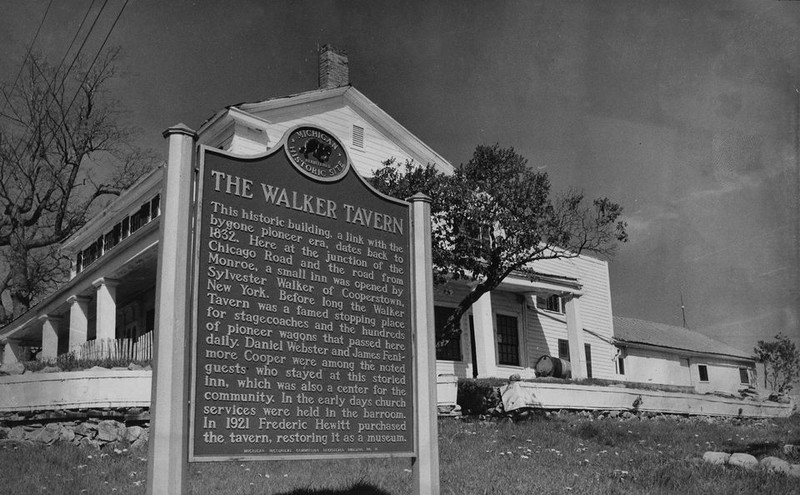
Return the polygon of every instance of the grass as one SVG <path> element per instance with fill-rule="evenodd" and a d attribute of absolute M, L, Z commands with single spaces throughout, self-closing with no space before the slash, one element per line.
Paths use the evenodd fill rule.
<path fill-rule="evenodd" d="M 105 358 L 89 359 L 76 357 L 71 354 L 62 354 L 52 361 L 40 361 L 36 360 L 23 362 L 26 371 L 35 372 L 48 367 L 57 367 L 64 371 L 80 371 L 90 369 L 97 366 L 106 368 L 123 367 L 127 367 L 132 363 L 137 364 L 143 367 L 151 365 L 151 360 L 134 360 L 127 358 Z"/>
<path fill-rule="evenodd" d="M 90 369 L 99 366 L 103 368 L 126 368 L 132 363 L 137 364 L 144 368 L 152 363 L 149 361 L 143 361 L 120 358 L 109 358 L 87 359 L 77 358 L 69 354 L 63 354 L 53 361 L 26 361 L 22 363 L 26 371 L 40 371 L 48 367 L 58 366 L 63 371 L 81 371 Z"/>
<path fill-rule="evenodd" d="M 687 494 L 800 494 L 799 480 L 780 475 L 705 464 L 699 459 L 706 450 L 750 453 L 760 458 L 771 454 L 799 464 L 800 458 L 787 458 L 782 449 L 785 443 L 800 444 L 800 416 L 762 421 L 706 421 L 701 419 L 601 420 L 571 414 L 556 416 L 537 416 L 522 422 L 441 419 L 440 425 L 441 494 L 449 494 Z M 353 459 L 349 460 L 198 463 L 189 465 L 189 493 L 312 495 L 403 495 L 411 493 L 412 472 L 409 459 Z M 145 494 L 146 455 L 117 447 L 100 451 L 86 450 L 69 445 L 33 446 L 4 441 L 0 445 L 0 493 Z"/>

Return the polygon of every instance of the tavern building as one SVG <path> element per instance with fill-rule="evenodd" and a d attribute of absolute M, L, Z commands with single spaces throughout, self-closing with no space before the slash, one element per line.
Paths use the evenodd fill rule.
<path fill-rule="evenodd" d="M 507 277 L 497 289 L 480 298 L 461 322 L 462 335 L 437 351 L 437 374 L 464 377 L 507 377 L 512 374 L 533 379 L 537 360 L 546 355 L 570 363 L 571 377 L 638 381 L 637 366 L 651 367 L 653 362 L 641 357 L 646 346 L 648 358 L 672 361 L 676 351 L 687 366 L 668 369 L 668 374 L 648 376 L 653 383 L 706 384 L 710 388 L 734 390 L 752 381 L 753 359 L 745 353 L 732 351 L 719 354 L 683 351 L 631 341 L 631 331 L 621 338 L 615 336 L 608 262 L 584 254 L 570 259 L 540 261 Z M 35 359 L 48 360 L 77 349 L 92 349 L 101 353 L 114 341 L 116 346 L 136 347 L 146 353 L 154 332 L 156 272 L 164 170 L 162 166 L 143 177 L 64 243 L 61 251 L 72 260 L 71 279 L 29 311 L 0 330 L 3 363 Z M 347 54 L 327 45 L 319 50 L 319 89 L 299 94 L 231 106 L 217 112 L 196 131 L 197 145 L 205 145 L 242 156 L 261 155 L 278 144 L 287 131 L 301 124 L 321 127 L 333 133 L 346 148 L 355 170 L 367 178 L 388 159 L 433 165 L 443 173 L 452 173 L 455 167 L 349 84 Z M 450 293 L 438 292 L 434 307 L 437 333 L 452 309 L 470 287 L 466 284 L 454 287 Z M 362 213 L 346 209 L 346 205 L 321 204 L 321 215 L 347 215 L 353 221 L 363 221 Z M 291 191 L 275 191 L 275 205 L 292 207 Z M 373 219 L 386 229 L 404 228 L 395 218 Z M 271 219 L 262 215 L 261 221 L 268 230 Z M 297 199 L 299 205 L 318 204 Z M 281 205 L 281 194 L 287 194 L 286 204 Z M 637 338 L 648 332 L 633 332 Z M 658 331 L 650 328 L 652 338 Z"/>

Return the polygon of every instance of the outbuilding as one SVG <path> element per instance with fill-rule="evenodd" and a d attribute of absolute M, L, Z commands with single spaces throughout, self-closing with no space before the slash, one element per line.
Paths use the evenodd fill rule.
<path fill-rule="evenodd" d="M 625 317 L 614 317 L 614 343 L 618 350 L 615 361 L 616 372 L 621 380 L 688 387 L 699 393 L 722 392 L 736 394 L 742 389 L 756 385 L 756 364 L 754 356 L 692 330 L 680 327 Z"/>

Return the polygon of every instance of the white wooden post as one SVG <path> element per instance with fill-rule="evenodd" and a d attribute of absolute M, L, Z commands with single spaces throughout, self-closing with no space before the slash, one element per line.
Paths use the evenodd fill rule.
<path fill-rule="evenodd" d="M 9 339 L 5 341 L 3 352 L 3 364 L 9 364 L 16 363 L 20 362 L 22 358 L 21 353 L 21 347 L 17 341 Z"/>
<path fill-rule="evenodd" d="M 587 373 L 583 334 L 582 323 L 580 315 L 578 296 L 573 294 L 566 301 L 565 308 L 567 327 L 571 366 L 572 379 L 582 379 L 587 378 Z"/>
<path fill-rule="evenodd" d="M 58 346 L 59 338 L 58 334 L 59 330 L 60 318 L 55 317 L 48 315 L 42 315 L 39 319 L 42 323 L 42 348 L 39 359 L 46 362 L 54 361 L 58 355 Z"/>
<path fill-rule="evenodd" d="M 101 278 L 94 281 L 93 285 L 96 289 L 96 337 L 98 341 L 116 339 L 116 288 L 119 283 L 117 280 L 106 278 Z"/>
<path fill-rule="evenodd" d="M 188 462 L 188 400 L 189 394 L 188 355 L 190 343 L 190 263 L 193 174 L 196 132 L 180 124 L 165 131 L 163 136 L 169 139 L 169 152 L 163 191 L 163 213 L 161 217 L 157 275 L 154 365 L 152 385 L 152 419 L 149 440 L 148 477 L 147 494 L 177 495 L 185 492 L 184 480 Z"/>
<path fill-rule="evenodd" d="M 411 197 L 413 228 L 412 232 L 414 296 L 416 337 L 415 341 L 416 359 L 416 376 L 417 456 L 413 461 L 413 472 L 415 493 L 419 495 L 436 495 L 440 494 L 439 477 L 439 461 L 436 386 L 435 339 L 433 297 L 430 209 L 430 198 L 419 193 Z"/>
<path fill-rule="evenodd" d="M 88 338 L 88 306 L 91 299 L 89 297 L 74 295 L 69 297 L 67 301 L 70 303 L 69 324 L 69 339 L 68 343 L 70 351 L 72 351 L 86 343 Z"/>
<path fill-rule="evenodd" d="M 474 363 L 477 367 L 478 378 L 483 378 L 493 376 L 497 364 L 496 343 L 494 327 L 494 318 L 491 299 L 491 292 L 486 292 L 473 304 L 472 308 L 475 337 L 475 352 L 477 363 Z"/>

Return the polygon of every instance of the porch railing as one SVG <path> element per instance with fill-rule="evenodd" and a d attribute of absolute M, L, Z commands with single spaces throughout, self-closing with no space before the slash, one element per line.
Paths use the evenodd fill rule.
<path fill-rule="evenodd" d="M 76 358 L 82 360 L 95 360 L 108 359 L 138 361 L 147 361 L 152 360 L 153 352 L 153 336 L 154 332 L 151 331 L 135 338 L 108 339 L 92 340 L 74 348 L 70 353 Z"/>

